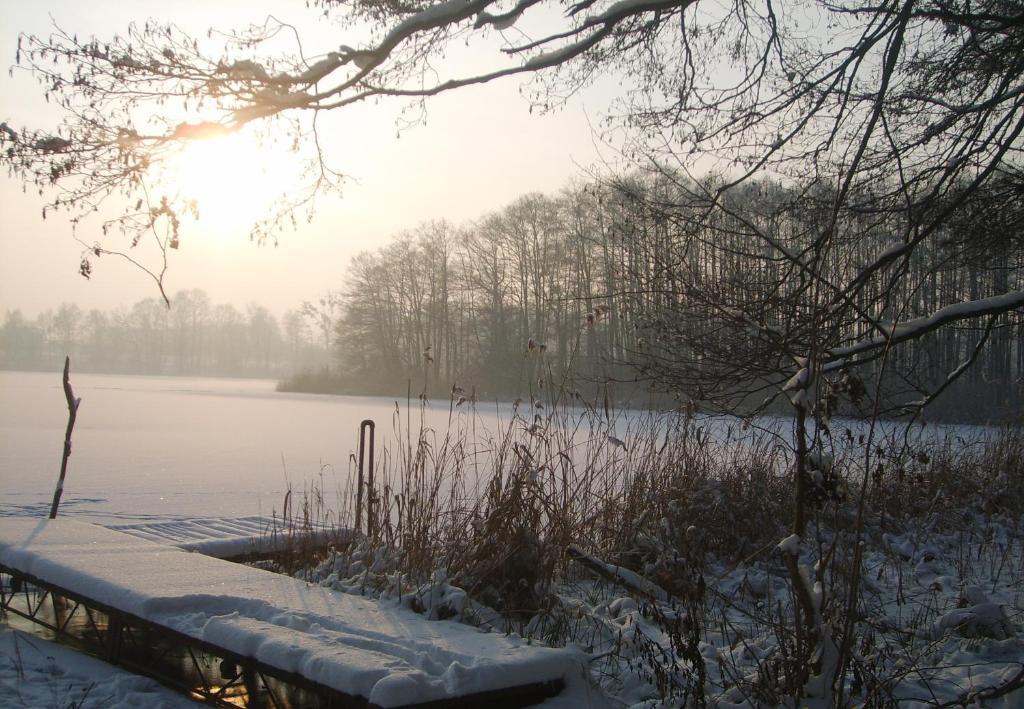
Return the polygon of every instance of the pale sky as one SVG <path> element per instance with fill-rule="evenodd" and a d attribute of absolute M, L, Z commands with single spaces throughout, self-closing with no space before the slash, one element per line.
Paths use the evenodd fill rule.
<path fill-rule="evenodd" d="M 394 233 L 425 220 L 445 218 L 457 223 L 476 218 L 530 191 L 555 192 L 592 165 L 611 157 L 607 148 L 599 148 L 591 130 L 617 89 L 614 79 L 581 94 L 557 112 L 538 117 L 518 94 L 519 80 L 513 79 L 485 86 L 471 87 L 429 101 L 428 125 L 411 128 L 395 139 L 399 103 L 369 106 L 346 116 L 331 116 L 320 125 L 333 144 L 328 156 L 335 167 L 359 180 L 349 184 L 342 198 L 326 197 L 313 224 L 282 233 L 278 247 L 252 245 L 243 226 L 193 229 L 184 235 L 181 249 L 174 253 L 166 289 L 203 288 L 217 302 L 265 304 L 278 314 L 329 289 L 340 288 L 345 268 L 353 254 L 385 244 Z M 91 281 L 76 274 L 82 248 L 71 236 L 71 227 L 61 214 L 41 219 L 42 200 L 5 175 L 0 180 L 0 312 L 19 307 L 29 318 L 66 300 L 84 308 L 109 308 L 158 295 L 151 281 L 130 266 L 106 256 L 95 264 Z M 18 30 L 45 34 L 52 19 L 70 32 L 102 38 L 124 31 L 131 20 L 167 19 L 202 37 L 209 26 L 228 28 L 262 20 L 268 13 L 304 28 L 303 43 L 307 55 L 334 49 L 339 44 L 362 45 L 350 31 L 317 20 L 301 0 L 231 0 L 224 2 L 45 1 L 4 3 L 0 29 L 0 64 L 13 64 Z M 18 128 L 27 124 L 55 124 L 53 114 L 27 73 L 15 71 L 13 79 L 4 71 L 0 80 L 0 119 Z M 98 239 L 99 222 L 80 225 L 79 234 L 86 243 Z"/>

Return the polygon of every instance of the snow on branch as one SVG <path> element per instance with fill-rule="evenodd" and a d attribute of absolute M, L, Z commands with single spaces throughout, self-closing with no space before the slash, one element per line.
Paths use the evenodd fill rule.
<path fill-rule="evenodd" d="M 398 23 L 370 53 L 374 58 L 373 62 L 361 67 L 365 73 L 378 64 L 402 42 L 415 34 L 451 25 L 479 14 L 481 14 L 494 0 L 447 0 L 449 1 L 432 5 Z"/>
<path fill-rule="evenodd" d="M 310 97 L 308 107 L 320 110 L 329 110 L 367 100 L 375 96 L 410 97 L 425 97 L 518 74 L 527 74 L 563 65 L 583 55 L 609 37 L 613 37 L 617 27 L 629 18 L 648 13 L 656 15 L 671 10 L 682 9 L 694 4 L 697 0 L 624 0 L 612 5 L 602 12 L 584 19 L 568 30 L 553 33 L 523 45 L 502 49 L 505 54 L 512 55 L 551 46 L 562 40 L 574 40 L 531 56 L 520 64 L 413 88 L 372 83 L 368 80 L 374 70 L 384 66 L 386 61 L 401 44 L 417 35 L 452 26 L 475 15 L 474 30 L 489 24 L 498 29 L 510 27 L 526 9 L 540 0 L 525 0 L 504 15 L 490 15 L 484 11 L 494 0 L 467 2 L 463 0 L 451 0 L 430 7 L 404 20 L 393 28 L 375 48 L 363 50 L 349 50 L 350 56 L 361 69 L 358 73 L 327 91 Z M 353 89 L 358 92 L 344 95 Z M 323 102 L 332 97 L 336 100 Z"/>
<path fill-rule="evenodd" d="M 610 564 L 583 551 L 574 545 L 566 547 L 566 552 L 570 558 L 603 577 L 618 584 L 639 595 L 664 603 L 672 602 L 672 596 L 663 588 L 633 571 L 617 565 Z"/>
<path fill-rule="evenodd" d="M 495 15 L 485 12 L 481 12 L 477 17 L 474 23 L 474 29 L 478 29 L 486 25 L 490 25 L 499 31 L 511 28 L 528 8 L 540 2 L 540 0 L 520 0 L 512 9 L 507 12 Z"/>
<path fill-rule="evenodd" d="M 831 361 L 824 367 L 825 372 L 843 368 L 849 364 L 846 360 L 857 355 L 867 353 L 891 345 L 914 339 L 954 322 L 1000 314 L 1024 307 L 1024 289 L 986 298 L 958 303 L 941 308 L 930 315 L 890 325 L 880 325 L 886 334 L 841 347 L 832 348 L 827 352 Z"/>

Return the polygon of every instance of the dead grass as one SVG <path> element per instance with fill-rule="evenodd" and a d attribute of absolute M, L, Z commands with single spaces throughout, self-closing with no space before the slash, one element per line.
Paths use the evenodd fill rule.
<path fill-rule="evenodd" d="M 525 403 L 498 431 L 488 432 L 477 412 L 452 413 L 448 429 L 435 432 L 396 407 L 391 438 L 379 449 L 373 500 L 378 524 L 364 536 L 335 546 L 326 558 L 305 558 L 304 577 L 347 591 L 397 597 L 426 614 L 517 632 L 554 644 L 574 643 L 593 652 L 592 676 L 614 694 L 701 705 L 710 698 L 767 706 L 792 701 L 804 691 L 793 627 L 792 596 L 776 545 L 786 535 L 792 509 L 793 451 L 780 433 L 678 413 L 623 417 L 562 406 L 535 408 Z M 866 707 L 896 704 L 897 690 L 935 659 L 934 626 L 959 595 L 947 578 L 984 579 L 990 593 L 1024 579 L 1019 522 L 1024 508 L 1024 433 L 1008 429 L 971 441 L 953 438 L 909 445 L 897 434 L 818 441 L 817 451 L 829 451 L 818 484 L 806 552 L 822 591 L 822 614 L 847 654 L 841 695 Z M 305 495 L 298 509 L 301 524 L 352 525 L 356 490 L 339 491 L 336 510 L 328 513 L 323 491 Z M 943 562 L 936 588 L 920 587 L 921 569 Z M 607 566 L 598 574 L 566 553 L 570 547 Z M 861 484 L 866 492 L 860 533 L 856 523 Z M 1011 621 L 1019 623 L 1020 592 L 1010 602 Z M 859 544 L 863 558 L 859 566 L 852 561 Z"/>

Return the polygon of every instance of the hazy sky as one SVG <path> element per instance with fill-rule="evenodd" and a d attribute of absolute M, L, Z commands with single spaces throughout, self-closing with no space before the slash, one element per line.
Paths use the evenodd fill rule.
<path fill-rule="evenodd" d="M 458 223 L 478 217 L 529 191 L 554 192 L 601 158 L 589 125 L 604 111 L 615 88 L 612 80 L 577 97 L 556 113 L 538 117 L 518 94 L 519 80 L 465 89 L 431 100 L 427 125 L 407 129 L 396 139 L 397 102 L 330 117 L 320 125 L 332 144 L 329 156 L 334 166 L 355 178 L 341 198 L 327 197 L 313 224 L 282 234 L 278 247 L 252 245 L 244 225 L 218 222 L 215 228 L 190 229 L 173 258 L 167 282 L 169 294 L 183 288 L 203 288 L 215 302 L 230 302 L 240 306 L 254 299 L 279 313 L 326 290 L 339 287 L 351 255 L 384 244 L 393 233 L 428 219 L 446 218 Z M 67 299 L 84 308 L 108 308 L 158 295 L 151 281 L 132 267 L 108 257 L 95 264 L 91 281 L 76 275 L 82 247 L 72 238 L 70 225 L 60 214 L 41 219 L 42 200 L 5 175 L 0 178 L 0 312 L 19 307 L 30 317 Z M 0 31 L 0 59 L 5 67 L 13 63 L 18 30 L 45 34 L 53 21 L 79 36 L 107 37 L 149 17 L 170 20 L 203 37 L 210 26 L 228 28 L 261 21 L 269 13 L 303 28 L 306 54 L 333 49 L 339 44 L 362 45 L 352 31 L 316 19 L 301 0 L 200 2 L 52 1 L 6 3 Z M 38 86 L 22 71 L 10 78 L 5 70 L 0 81 L 0 118 L 17 128 L 27 124 L 55 124 L 55 115 L 42 98 Z M 88 243 L 98 239 L 99 222 L 79 226 L 79 236 Z"/>

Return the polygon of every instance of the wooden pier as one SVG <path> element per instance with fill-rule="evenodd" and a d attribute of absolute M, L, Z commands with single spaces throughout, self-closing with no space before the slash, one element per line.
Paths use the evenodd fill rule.
<path fill-rule="evenodd" d="M 153 542 L 121 532 L 67 519 L 43 521 L 11 518 L 0 520 L 0 605 L 3 611 L 40 625 L 111 662 L 177 687 L 213 705 L 269 707 L 524 706 L 557 694 L 578 661 L 571 651 L 533 646 L 518 638 L 485 632 L 451 621 L 430 621 L 398 605 L 340 593 L 287 577 Z"/>

